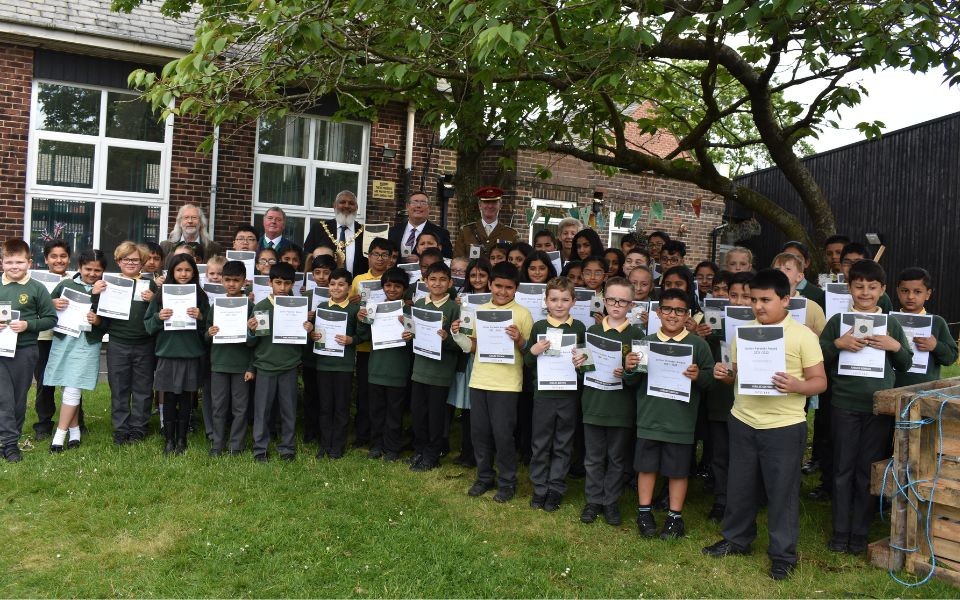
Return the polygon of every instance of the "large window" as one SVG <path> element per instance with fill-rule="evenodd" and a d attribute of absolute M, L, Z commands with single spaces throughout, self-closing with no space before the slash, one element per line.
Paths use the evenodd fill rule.
<path fill-rule="evenodd" d="M 616 220 L 616 211 L 610 211 L 609 216 L 608 247 L 619 248 L 621 239 L 627 234 L 636 232 L 635 228 L 631 226 L 633 216 L 633 212 L 624 212 L 619 221 Z"/>
<path fill-rule="evenodd" d="M 46 238 L 59 237 L 66 239 L 76 251 L 91 247 L 100 248 L 110 255 L 118 243 L 128 239 L 136 241 L 158 241 L 167 211 L 167 192 L 172 121 L 159 122 L 147 103 L 127 91 L 56 82 L 36 81 L 33 89 L 27 203 L 28 216 L 26 229 L 36 261 L 42 262 L 42 247 Z"/>
<path fill-rule="evenodd" d="M 370 132 L 367 124 L 351 122 L 338 122 L 323 118 L 302 116 L 289 116 L 281 119 L 260 121 L 258 129 L 254 206 L 255 222 L 259 227 L 262 214 L 270 207 L 276 205 L 283 207 L 288 216 L 288 227 L 297 222 L 295 242 L 302 243 L 312 221 L 329 218 L 333 215 L 333 202 L 339 192 L 348 190 L 356 194 L 360 207 L 360 217 L 365 213 L 365 201 L 369 139 Z"/>

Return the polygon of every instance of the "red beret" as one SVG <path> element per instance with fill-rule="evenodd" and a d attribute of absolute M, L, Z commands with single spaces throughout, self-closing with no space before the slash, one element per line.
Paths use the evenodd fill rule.
<path fill-rule="evenodd" d="M 501 188 L 494 186 L 485 186 L 479 188 L 474 192 L 474 196 L 478 198 L 481 201 L 493 201 L 500 200 L 503 195 L 503 191 Z"/>

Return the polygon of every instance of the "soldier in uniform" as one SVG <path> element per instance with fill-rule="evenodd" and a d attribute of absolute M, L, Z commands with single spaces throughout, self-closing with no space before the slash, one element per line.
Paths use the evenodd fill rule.
<path fill-rule="evenodd" d="M 516 230 L 498 221 L 503 193 L 501 188 L 493 186 L 487 186 L 477 189 L 473 194 L 478 200 L 482 220 L 466 224 L 460 229 L 454 251 L 454 256 L 471 258 L 488 257 L 492 247 L 499 242 L 514 243 L 520 238 Z"/>

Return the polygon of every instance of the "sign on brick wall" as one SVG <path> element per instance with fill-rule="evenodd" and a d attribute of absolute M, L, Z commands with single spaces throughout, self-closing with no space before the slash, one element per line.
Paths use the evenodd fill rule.
<path fill-rule="evenodd" d="M 394 182 L 385 180 L 372 180 L 372 192 L 373 198 L 378 199 L 395 200 L 395 191 L 396 185 Z"/>

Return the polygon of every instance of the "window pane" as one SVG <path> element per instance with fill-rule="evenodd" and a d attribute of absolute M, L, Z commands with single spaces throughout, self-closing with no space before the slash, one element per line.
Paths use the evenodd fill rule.
<path fill-rule="evenodd" d="M 284 165 L 262 162 L 260 168 L 258 202 L 265 204 L 271 204 L 303 206 L 304 202 L 305 178 L 305 166 Z"/>
<path fill-rule="evenodd" d="M 106 135 L 110 137 L 152 142 L 162 142 L 164 138 L 164 124 L 158 120 L 158 115 L 153 112 L 148 102 L 139 99 L 136 95 L 110 92 L 107 101 L 107 124 Z"/>
<path fill-rule="evenodd" d="M 84 188 L 93 188 L 95 145 L 45 140 L 40 140 L 38 145 L 37 168 L 37 183 L 41 185 L 47 185 Z"/>
<path fill-rule="evenodd" d="M 89 202 L 32 198 L 32 204 L 30 241 L 34 264 L 41 269 L 43 264 L 43 246 L 47 239 L 62 238 L 70 244 L 73 257 L 82 250 L 92 247 L 95 204 Z"/>
<path fill-rule="evenodd" d="M 363 150 L 363 127 L 359 125 L 324 121 L 318 121 L 315 159 L 320 160 L 361 165 Z"/>
<path fill-rule="evenodd" d="M 36 129 L 68 133 L 99 136 L 99 122 L 101 91 L 54 84 L 39 84 L 38 89 L 38 122 L 35 126 Z"/>
<path fill-rule="evenodd" d="M 149 206 L 108 204 L 104 203 L 101 208 L 100 247 L 107 256 L 112 269 L 119 268 L 112 260 L 114 249 L 123 241 L 130 240 L 138 243 L 148 241 L 157 242 L 160 234 L 160 206 Z"/>
<path fill-rule="evenodd" d="M 142 150 L 118 147 L 109 147 L 108 152 L 106 186 L 109 190 L 157 194 L 160 190 L 160 177 L 161 151 Z"/>
<path fill-rule="evenodd" d="M 297 158 L 308 158 L 308 120 L 301 117 L 287 117 L 282 119 L 268 120 L 262 120 L 259 128 L 258 153 Z"/>
<path fill-rule="evenodd" d="M 286 215 L 283 236 L 302 247 L 305 237 L 305 217 L 299 217 Z M 264 213 L 257 212 L 256 222 L 260 232 L 264 231 L 263 220 Z"/>
<path fill-rule="evenodd" d="M 326 169 L 317 169 L 314 202 L 314 206 L 320 208 L 331 208 L 338 193 L 344 190 L 348 190 L 358 195 L 359 173 Z"/>

